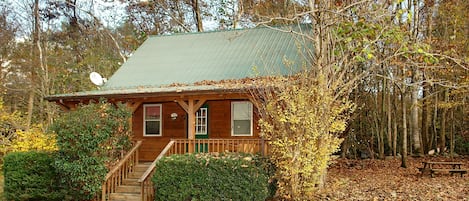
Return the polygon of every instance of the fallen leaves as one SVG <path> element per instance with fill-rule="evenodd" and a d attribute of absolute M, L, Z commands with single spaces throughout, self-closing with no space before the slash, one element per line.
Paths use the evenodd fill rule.
<path fill-rule="evenodd" d="M 449 161 L 449 158 L 439 157 L 427 157 L 423 158 L 408 158 L 408 168 L 400 168 L 400 158 L 384 160 L 355 160 L 339 159 L 329 168 L 328 177 L 325 188 L 321 190 L 315 200 L 469 200 L 469 175 L 465 175 L 461 178 L 458 173 L 453 176 L 449 174 L 440 174 L 432 178 L 428 175 L 421 176 L 417 168 L 422 167 L 422 161 Z M 464 162 L 463 169 L 469 169 L 469 158 L 460 157 L 453 160 Z"/>

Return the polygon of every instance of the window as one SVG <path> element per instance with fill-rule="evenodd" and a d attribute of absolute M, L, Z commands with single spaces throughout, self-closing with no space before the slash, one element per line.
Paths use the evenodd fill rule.
<path fill-rule="evenodd" d="M 253 114 L 252 107 L 252 103 L 247 101 L 244 101 L 240 102 L 232 102 L 231 106 L 232 122 L 231 124 L 232 128 L 231 130 L 232 136 L 252 136 L 252 112 Z"/>
<path fill-rule="evenodd" d="M 162 105 L 160 104 L 147 104 L 149 105 L 144 105 L 144 136 L 161 136 L 162 134 Z"/>
<path fill-rule="evenodd" d="M 196 126 L 195 124 L 196 131 L 195 135 L 206 135 L 207 133 L 207 108 L 200 108 L 196 113 Z"/>

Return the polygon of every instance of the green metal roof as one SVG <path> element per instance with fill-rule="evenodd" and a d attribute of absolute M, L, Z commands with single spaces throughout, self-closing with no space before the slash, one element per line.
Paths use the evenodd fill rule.
<path fill-rule="evenodd" d="M 289 32 L 292 27 L 281 27 L 284 31 L 264 27 L 259 28 L 223 31 L 157 36 L 149 37 L 106 83 L 100 90 L 87 93 L 91 95 L 103 94 L 125 93 L 138 93 L 144 88 L 150 89 L 156 93 L 160 91 L 153 88 L 167 88 L 175 84 L 189 85 L 206 80 L 216 81 L 232 79 L 240 79 L 248 77 L 287 74 L 292 72 L 291 68 L 296 69 L 300 67 L 302 58 L 299 53 L 302 46 L 298 36 Z M 86 91 L 63 96 L 87 95 Z M 294 62 L 290 67 L 286 67 L 285 61 Z"/>

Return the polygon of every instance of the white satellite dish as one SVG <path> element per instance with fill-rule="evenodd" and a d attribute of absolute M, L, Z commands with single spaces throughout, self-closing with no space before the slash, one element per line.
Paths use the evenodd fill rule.
<path fill-rule="evenodd" d="M 92 83 L 98 86 L 102 86 L 104 83 L 105 82 L 103 78 L 99 73 L 95 72 L 91 72 L 90 75 L 90 79 Z"/>

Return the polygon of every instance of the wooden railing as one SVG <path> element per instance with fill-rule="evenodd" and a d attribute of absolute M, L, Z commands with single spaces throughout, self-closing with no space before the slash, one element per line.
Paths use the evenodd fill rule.
<path fill-rule="evenodd" d="M 142 201 L 146 201 L 153 200 L 154 194 L 154 188 L 151 179 L 154 173 L 156 163 L 162 158 L 165 156 L 168 156 L 173 154 L 175 154 L 171 152 L 174 142 L 172 139 L 166 146 L 163 150 L 152 163 L 142 176 L 138 181 L 140 183 L 141 187 L 141 195 Z"/>
<path fill-rule="evenodd" d="M 172 152 L 180 154 L 189 153 L 206 153 L 215 152 L 219 153 L 226 152 L 232 152 L 255 153 L 259 153 L 263 155 L 267 154 L 268 148 L 265 144 L 263 140 L 259 139 L 198 139 L 194 140 L 184 139 L 174 139 L 175 144 L 174 144 Z"/>
<path fill-rule="evenodd" d="M 101 200 L 104 201 L 108 199 L 110 194 L 115 192 L 117 187 L 121 185 L 124 179 L 128 178 L 131 173 L 135 171 L 135 167 L 138 163 L 139 160 L 138 151 L 143 141 L 138 141 L 135 145 L 119 162 L 111 171 L 109 171 L 105 178 L 102 188 Z"/>
<path fill-rule="evenodd" d="M 156 164 L 161 158 L 175 154 L 195 153 L 212 152 L 232 152 L 255 153 L 259 153 L 263 155 L 268 154 L 269 150 L 264 140 L 258 139 L 191 139 L 172 139 L 163 150 L 157 157 L 146 171 L 138 181 L 141 185 L 141 191 L 142 201 L 146 201 L 153 200 L 155 190 L 151 181 L 154 173 Z"/>

